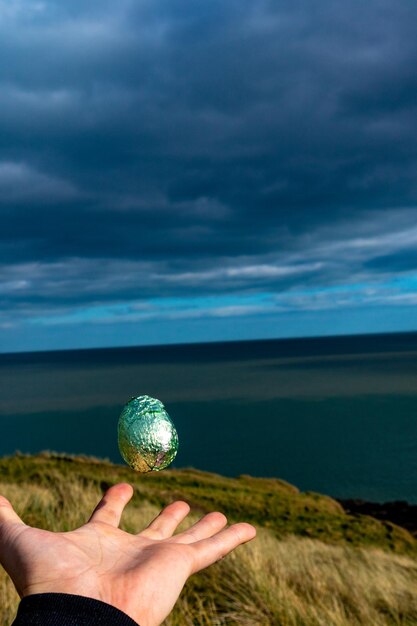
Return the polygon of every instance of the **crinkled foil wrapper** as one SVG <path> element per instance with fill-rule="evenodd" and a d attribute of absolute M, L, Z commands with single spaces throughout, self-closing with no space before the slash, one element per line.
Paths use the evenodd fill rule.
<path fill-rule="evenodd" d="M 125 405 L 119 418 L 118 427 L 118 442 L 120 453 L 127 464 L 135 470 L 141 472 L 159 471 L 167 467 L 174 459 L 178 450 L 178 436 L 174 425 L 163 405 L 159 400 L 146 396 L 133 398 Z"/>

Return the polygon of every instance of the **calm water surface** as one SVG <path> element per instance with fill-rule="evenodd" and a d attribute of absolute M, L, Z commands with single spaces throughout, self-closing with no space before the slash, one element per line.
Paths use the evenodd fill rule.
<path fill-rule="evenodd" d="M 179 431 L 181 447 L 174 466 L 189 466 L 233 476 L 244 474 L 281 477 L 304 490 L 313 490 L 341 497 L 358 497 L 380 501 L 404 499 L 417 503 L 417 333 L 353 337 L 223 343 L 213 344 L 0 355 L 0 455 L 47 450 L 89 454 L 122 462 L 117 449 L 116 430 L 118 416 L 124 403 L 133 395 L 148 394 L 163 400 Z"/>

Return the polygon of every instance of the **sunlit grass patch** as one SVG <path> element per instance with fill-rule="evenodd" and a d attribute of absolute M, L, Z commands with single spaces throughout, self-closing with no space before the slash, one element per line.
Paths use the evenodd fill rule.
<path fill-rule="evenodd" d="M 135 488 L 135 495 L 123 514 L 121 527 L 136 534 L 158 515 L 161 506 L 179 498 L 189 501 L 193 510 L 179 530 L 186 528 L 209 510 L 224 510 L 231 521 L 251 519 L 258 528 L 257 538 L 206 570 L 192 577 L 186 585 L 172 614 L 164 626 L 412 626 L 417 624 L 417 565 L 413 540 L 406 531 L 368 518 L 347 516 L 334 500 L 318 494 L 300 494 L 297 489 L 280 481 L 249 478 L 231 479 L 192 470 L 166 472 L 153 476 L 139 476 L 122 467 L 96 461 L 56 458 L 52 454 L 41 457 L 23 457 L 0 460 L 2 474 L 0 493 L 8 498 L 26 523 L 54 531 L 73 529 L 85 523 L 108 485 L 123 481 L 131 482 Z M 5 573 L 0 570 L 0 624 L 11 624 L 19 598 Z M 317 538 L 307 537 L 311 531 Z"/>

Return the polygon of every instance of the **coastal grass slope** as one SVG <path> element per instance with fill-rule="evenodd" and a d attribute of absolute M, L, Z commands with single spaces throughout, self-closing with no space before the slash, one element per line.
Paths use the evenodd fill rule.
<path fill-rule="evenodd" d="M 231 522 L 244 520 L 254 523 L 258 529 L 257 539 L 190 580 L 187 584 L 173 614 L 166 620 L 166 626 L 349 626 L 384 626 L 393 625 L 410 626 L 417 623 L 417 541 L 406 531 L 392 524 L 380 522 L 369 517 L 346 515 L 341 506 L 329 497 L 311 493 L 302 493 L 284 481 L 244 476 L 234 479 L 189 469 L 139 475 L 125 467 L 93 459 L 45 453 L 37 456 L 18 455 L 0 459 L 0 493 L 9 498 L 26 523 L 53 530 L 68 530 L 85 523 L 105 488 L 119 481 L 131 482 L 135 489 L 135 496 L 123 515 L 122 528 L 137 533 L 157 514 L 161 506 L 178 498 L 187 500 L 193 508 L 188 524 L 210 510 L 223 510 Z M 0 572 L 0 623 L 11 623 L 19 601 L 7 576 Z"/>

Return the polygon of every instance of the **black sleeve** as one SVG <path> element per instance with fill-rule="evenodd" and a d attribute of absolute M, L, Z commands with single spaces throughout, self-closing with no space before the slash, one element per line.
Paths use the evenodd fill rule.
<path fill-rule="evenodd" d="M 27 596 L 21 600 L 15 620 L 11 626 L 139 626 L 136 622 L 123 612 L 116 608 L 104 602 L 83 596 L 59 593 L 46 593 Z"/>

